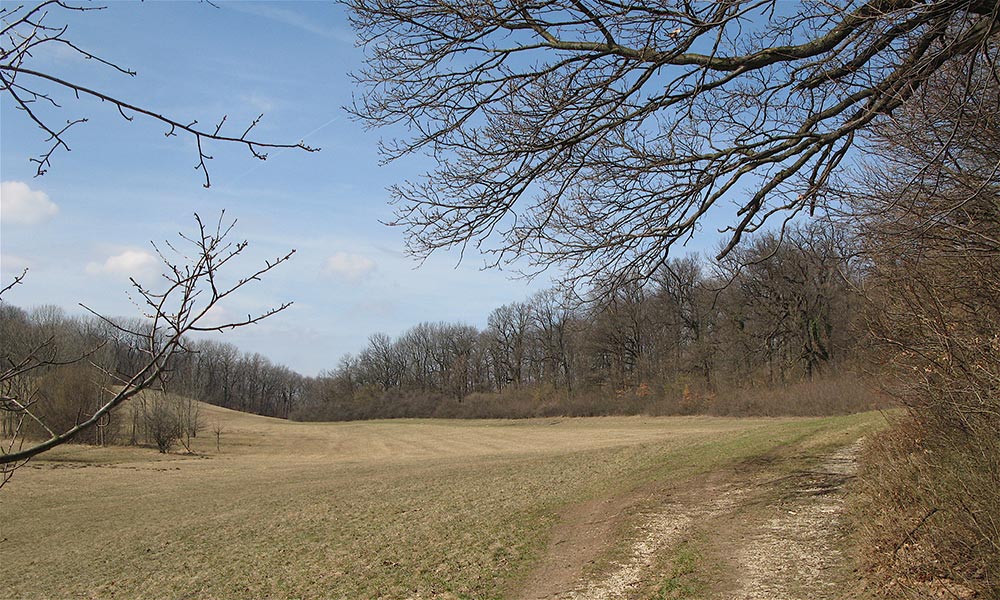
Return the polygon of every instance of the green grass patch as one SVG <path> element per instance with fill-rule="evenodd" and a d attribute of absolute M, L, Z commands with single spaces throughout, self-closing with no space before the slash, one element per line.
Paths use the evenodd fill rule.
<path fill-rule="evenodd" d="M 652 598 L 654 600 L 682 600 L 695 597 L 701 587 L 695 576 L 699 559 L 699 555 L 688 541 L 683 541 L 675 548 L 672 563 L 672 569 L 669 576 L 665 578 Z"/>

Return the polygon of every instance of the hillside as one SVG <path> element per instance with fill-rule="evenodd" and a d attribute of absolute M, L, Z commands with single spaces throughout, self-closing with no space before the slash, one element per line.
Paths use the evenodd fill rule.
<path fill-rule="evenodd" d="M 687 490 L 689 503 L 712 502 L 704 482 L 728 483 L 737 473 L 750 473 L 755 482 L 811 464 L 809 458 L 847 445 L 879 424 L 881 418 L 872 414 L 826 419 L 616 418 L 473 421 L 404 420 L 349 423 L 295 423 L 202 406 L 206 425 L 221 424 L 221 452 L 208 430 L 196 437 L 193 454 L 160 454 L 144 448 L 63 447 L 29 464 L 0 495 L 0 518 L 6 567 L 0 574 L 0 588 L 13 597 L 202 597 L 489 598 L 516 597 L 530 589 L 539 569 L 549 568 L 556 538 L 576 523 L 582 506 L 616 506 L 604 536 L 594 536 L 585 564 L 572 564 L 560 571 L 564 580 L 599 578 L 602 569 L 611 570 L 645 526 L 638 517 L 671 501 L 671 490 Z M 702 584 L 724 589 L 730 584 L 707 570 Z M 677 548 L 656 548 L 656 556 L 668 561 Z"/>

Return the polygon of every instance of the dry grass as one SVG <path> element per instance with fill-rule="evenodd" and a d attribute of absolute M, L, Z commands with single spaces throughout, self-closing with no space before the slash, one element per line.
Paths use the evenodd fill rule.
<path fill-rule="evenodd" d="M 194 442 L 195 455 L 159 455 L 152 449 L 64 447 L 27 466 L 0 493 L 0 594 L 5 597 L 232 598 L 236 597 L 411 598 L 498 598 L 509 594 L 537 560 L 560 511 L 568 505 L 634 488 L 650 481 L 686 478 L 763 455 L 779 447 L 861 432 L 878 420 L 871 415 L 821 419 L 642 418 L 548 419 L 517 421 L 397 421 L 337 423 L 296 423 L 203 407 L 207 425 L 222 424 L 222 452 L 216 452 L 214 435 L 204 430 Z"/>
<path fill-rule="evenodd" d="M 854 523 L 861 546 L 866 550 L 862 555 L 862 566 L 879 597 L 899 599 L 948 598 L 1000 598 L 1000 445 L 995 431 L 970 433 L 952 431 L 929 419 L 922 421 L 909 414 L 899 416 L 893 426 L 869 440 L 858 481 L 858 493 L 854 501 Z"/>

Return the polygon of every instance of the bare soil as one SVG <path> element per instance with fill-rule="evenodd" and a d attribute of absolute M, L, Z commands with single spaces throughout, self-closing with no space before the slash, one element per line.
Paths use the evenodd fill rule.
<path fill-rule="evenodd" d="M 851 563 L 844 550 L 846 542 L 843 519 L 846 495 L 845 485 L 856 473 L 856 460 L 861 441 L 831 453 L 813 470 L 798 471 L 788 478 L 780 488 L 781 492 L 764 509 L 749 538 L 744 540 L 737 555 L 740 567 L 739 590 L 732 596 L 733 600 L 790 600 L 795 599 L 826 600 L 849 598 L 857 591 L 849 585 Z"/>
<path fill-rule="evenodd" d="M 584 503 L 564 512 L 545 557 L 517 595 L 522 600 L 562 599 L 599 600 L 642 598 L 720 598 L 728 600 L 827 600 L 857 598 L 859 587 L 852 572 L 843 521 L 847 485 L 854 473 L 860 441 L 820 454 L 773 456 L 737 468 L 695 478 L 667 489 L 648 488 L 622 497 Z M 697 547 L 698 563 L 691 573 L 684 573 L 685 583 L 678 584 L 676 558 L 682 545 Z M 624 536 L 630 541 L 623 547 L 615 542 Z"/>

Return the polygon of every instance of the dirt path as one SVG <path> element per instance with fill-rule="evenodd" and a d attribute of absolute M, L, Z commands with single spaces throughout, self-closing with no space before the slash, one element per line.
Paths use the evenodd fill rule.
<path fill-rule="evenodd" d="M 782 486 L 782 493 L 763 510 L 768 516 L 759 524 L 737 554 L 740 567 L 739 589 L 731 600 L 791 600 L 795 599 L 830 600 L 849 597 L 844 575 L 849 569 L 848 559 L 842 551 L 844 533 L 842 520 L 846 497 L 844 485 L 856 472 L 856 460 L 861 441 L 843 448 L 826 457 L 815 470 L 796 472 Z"/>
<path fill-rule="evenodd" d="M 650 597 L 690 597 L 683 595 L 664 595 L 659 586 L 668 576 L 671 558 L 681 544 L 696 539 L 702 548 L 698 570 L 703 571 L 698 596 L 731 600 L 828 600 L 851 597 L 842 592 L 849 567 L 842 553 L 841 520 L 845 502 L 844 484 L 852 477 L 860 442 L 823 457 L 816 466 L 776 477 L 772 468 L 749 473 L 717 473 L 679 487 L 645 490 L 626 497 L 589 502 L 566 513 L 547 555 L 516 597 L 526 600 L 610 600 Z M 594 575 L 594 566 L 615 544 L 615 538 L 624 528 L 631 541 L 608 568 Z"/>

